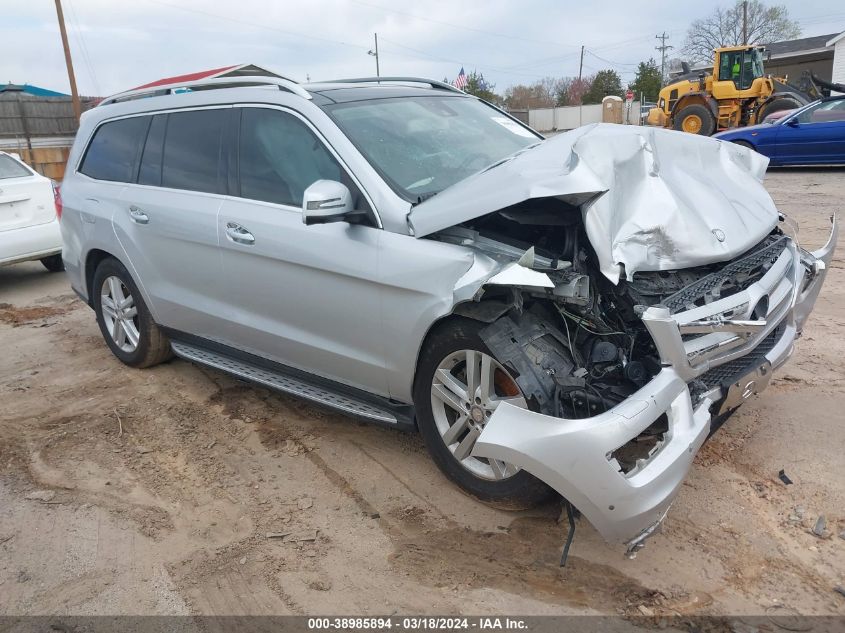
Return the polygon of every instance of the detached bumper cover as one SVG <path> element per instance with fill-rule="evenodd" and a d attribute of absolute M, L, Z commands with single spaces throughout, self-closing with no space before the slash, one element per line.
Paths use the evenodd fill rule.
<path fill-rule="evenodd" d="M 755 367 L 740 367 L 739 377 L 761 365 L 777 369 L 791 355 L 794 343 L 815 303 L 836 245 L 837 227 L 835 217 L 829 242 L 814 254 L 802 251 L 791 240 L 765 276 L 740 293 L 673 315 L 663 308 L 650 308 L 642 315 L 663 360 L 663 368 L 648 384 L 611 410 L 587 419 L 562 419 L 503 404 L 493 413 L 474 446 L 473 456 L 505 460 L 537 476 L 574 504 L 608 541 L 626 543 L 630 549 L 650 535 L 665 516 L 711 426 L 711 406 L 725 400 L 729 387 L 726 368 L 735 368 L 744 358 Z M 636 468 L 624 474 L 611 453 L 639 435 L 665 413 L 669 427 L 662 440 Z M 708 332 L 699 337 L 680 336 L 683 325 L 729 314 L 731 319 L 748 319 L 766 297 L 767 316 L 751 334 L 728 326 Z M 716 383 L 706 381 L 718 369 L 722 370 Z M 748 382 L 747 397 L 758 391 Z"/>

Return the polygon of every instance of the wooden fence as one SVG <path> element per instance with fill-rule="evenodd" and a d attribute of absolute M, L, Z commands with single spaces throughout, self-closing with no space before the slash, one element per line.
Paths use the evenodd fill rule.
<path fill-rule="evenodd" d="M 58 180 L 63 178 L 68 155 L 78 126 L 74 115 L 70 97 L 39 97 L 19 91 L 5 91 L 0 94 L 0 150 L 19 154 L 22 160 L 44 176 Z M 92 98 L 82 98 L 83 110 L 87 110 L 100 100 Z"/>
<path fill-rule="evenodd" d="M 20 155 L 21 159 L 39 173 L 49 178 L 59 181 L 63 179 L 70 150 L 69 146 L 62 147 L 41 147 L 29 149 L 24 147 L 19 150 L 8 150 L 15 151 Z"/>

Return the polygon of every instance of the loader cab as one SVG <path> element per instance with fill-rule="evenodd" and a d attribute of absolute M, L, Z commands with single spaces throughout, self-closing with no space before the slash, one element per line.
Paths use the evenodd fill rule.
<path fill-rule="evenodd" d="M 764 77 L 763 48 L 757 47 L 731 47 L 716 49 L 716 54 L 713 75 L 715 79 L 713 87 L 714 95 L 717 99 L 743 97 L 748 96 L 740 93 L 753 89 L 755 80 Z"/>

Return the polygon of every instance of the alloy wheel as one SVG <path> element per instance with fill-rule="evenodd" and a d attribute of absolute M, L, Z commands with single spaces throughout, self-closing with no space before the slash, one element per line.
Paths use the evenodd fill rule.
<path fill-rule="evenodd" d="M 458 462 L 465 468 L 480 478 L 491 480 L 502 480 L 514 476 L 520 469 L 503 461 L 471 456 L 471 452 L 486 423 L 500 404 L 504 402 L 527 409 L 527 403 L 520 389 L 505 368 L 488 354 L 475 350 L 466 349 L 453 352 L 442 360 L 435 371 L 431 388 L 431 401 L 434 420 L 443 441 Z"/>
<path fill-rule="evenodd" d="M 135 301 L 128 287 L 116 276 L 108 276 L 102 284 L 100 305 L 104 323 L 114 343 L 124 352 L 131 353 L 137 349 L 140 336 L 139 332 L 138 313 Z"/>

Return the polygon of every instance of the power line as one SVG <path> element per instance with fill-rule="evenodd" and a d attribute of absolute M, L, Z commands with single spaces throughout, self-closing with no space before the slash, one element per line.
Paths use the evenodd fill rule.
<path fill-rule="evenodd" d="M 587 53 L 599 60 L 604 62 L 613 66 L 622 67 L 638 67 L 638 63 L 630 63 L 616 62 L 597 55 L 588 49 Z"/>
<path fill-rule="evenodd" d="M 500 38 L 504 38 L 536 44 L 547 44 L 560 47 L 579 48 L 577 45 L 563 44 L 558 41 L 547 41 L 534 38 L 527 38 L 514 35 L 489 31 L 468 26 L 464 24 L 456 24 L 449 22 L 426 17 L 421 15 L 359 0 L 348 0 L 352 3 L 386 12 L 401 15 L 415 19 L 453 28 L 457 29 L 464 32 L 468 31 Z"/>
<path fill-rule="evenodd" d="M 281 33 L 295 37 L 350 47 L 365 51 L 369 50 L 369 47 L 342 41 L 290 31 L 263 24 L 201 10 L 168 3 L 160 0 L 147 0 L 147 2 L 183 11 L 220 19 L 225 21 L 238 23 L 253 27 Z"/>
<path fill-rule="evenodd" d="M 386 38 L 382 37 L 380 41 L 386 42 L 403 49 L 417 53 L 425 58 L 452 63 L 464 66 L 470 66 L 486 68 L 490 70 L 504 74 L 508 74 L 516 76 L 542 78 L 546 75 L 531 73 L 514 72 L 510 70 L 494 67 L 487 64 L 476 64 L 470 61 L 464 60 L 463 61 L 432 54 L 425 51 L 407 46 Z"/>
<path fill-rule="evenodd" d="M 92 82 L 96 95 L 102 94 L 96 76 L 85 41 L 82 34 L 82 30 L 73 3 L 69 0 L 66 1 L 70 9 L 71 19 L 71 25 L 75 31 L 85 65 Z"/>
<path fill-rule="evenodd" d="M 578 57 L 580 53 L 578 52 L 567 54 L 567 55 L 544 58 L 530 62 L 506 67 L 514 70 L 529 67 L 534 67 L 546 65 L 553 63 L 558 63 L 568 59 Z"/>

